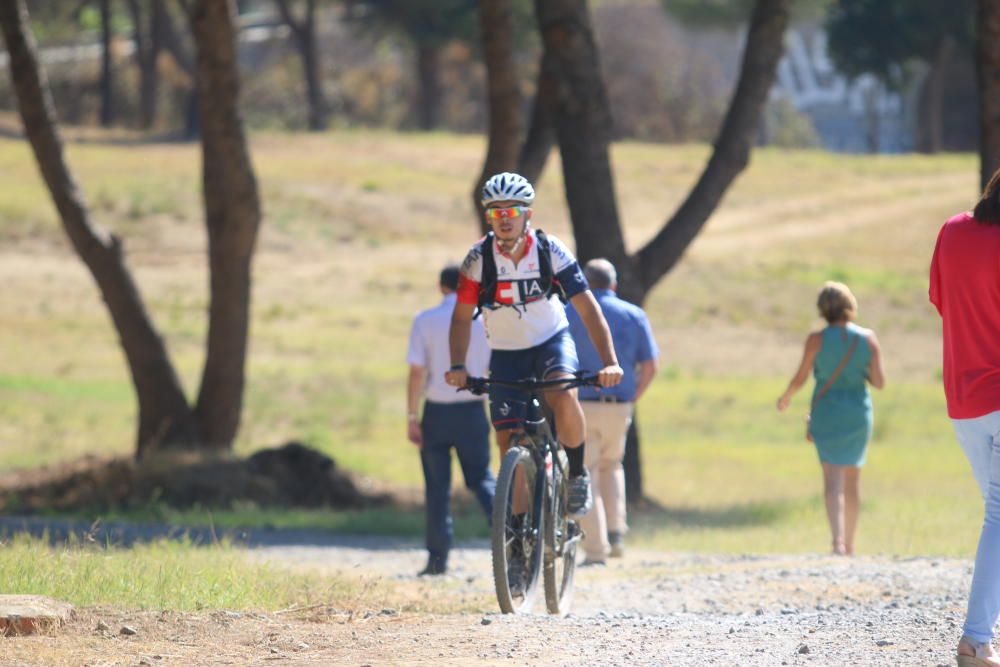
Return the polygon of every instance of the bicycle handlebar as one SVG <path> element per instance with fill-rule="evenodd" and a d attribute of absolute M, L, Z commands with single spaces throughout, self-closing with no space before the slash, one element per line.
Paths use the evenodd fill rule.
<path fill-rule="evenodd" d="M 528 379 L 517 381 L 502 380 L 489 378 L 468 377 L 466 386 L 457 389 L 456 391 L 465 390 L 477 395 L 481 395 L 487 392 L 489 385 L 500 386 L 526 391 L 544 390 L 557 387 L 564 390 L 585 386 L 600 386 L 597 375 L 583 375 L 580 371 L 572 377 L 549 380 Z"/>

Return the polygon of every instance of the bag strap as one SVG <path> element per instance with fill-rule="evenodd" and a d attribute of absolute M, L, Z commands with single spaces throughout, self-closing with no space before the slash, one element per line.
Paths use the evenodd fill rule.
<path fill-rule="evenodd" d="M 824 385 L 817 393 L 813 399 L 812 403 L 811 410 L 815 407 L 816 403 L 826 394 L 842 372 L 857 347 L 858 341 L 861 337 L 861 334 L 856 334 L 850 346 L 842 358 L 838 366 L 828 379 Z"/>
<path fill-rule="evenodd" d="M 477 300 L 477 305 L 472 319 L 478 318 L 486 305 L 494 303 L 497 284 L 497 270 L 495 258 L 493 252 L 494 233 L 489 231 L 480 244 L 479 248 L 482 259 L 482 273 L 480 281 L 480 288 Z"/>
<path fill-rule="evenodd" d="M 540 278 L 545 285 L 545 291 L 546 297 L 555 288 L 558 297 L 565 304 L 568 300 L 566 297 L 564 289 L 555 276 L 552 264 L 551 249 L 550 241 L 544 231 L 540 229 L 536 229 L 535 234 L 539 244 L 539 264 Z"/>

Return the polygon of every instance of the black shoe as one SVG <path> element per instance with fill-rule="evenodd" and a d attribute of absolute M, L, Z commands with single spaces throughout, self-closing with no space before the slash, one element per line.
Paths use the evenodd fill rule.
<path fill-rule="evenodd" d="M 575 517 L 579 517 L 588 513 L 592 507 L 593 501 L 589 474 L 585 470 L 582 475 L 570 477 L 567 482 L 568 490 L 567 505 L 566 509 L 568 514 Z"/>
<path fill-rule="evenodd" d="M 447 570 L 446 560 L 434 557 L 430 557 L 424 569 L 418 573 L 418 576 L 436 576 L 445 574 Z"/>

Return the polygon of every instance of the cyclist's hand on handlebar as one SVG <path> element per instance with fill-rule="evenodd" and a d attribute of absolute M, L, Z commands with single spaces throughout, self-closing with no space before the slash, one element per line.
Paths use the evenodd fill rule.
<path fill-rule="evenodd" d="M 455 370 L 450 370 L 445 373 L 445 380 L 449 385 L 454 386 L 460 389 L 466 387 L 468 380 L 468 372 L 464 369 L 457 369 Z"/>
<path fill-rule="evenodd" d="M 606 388 L 612 387 L 617 385 L 622 381 L 624 373 L 622 368 L 616 364 L 604 367 L 598 373 L 597 378 L 600 386 Z"/>

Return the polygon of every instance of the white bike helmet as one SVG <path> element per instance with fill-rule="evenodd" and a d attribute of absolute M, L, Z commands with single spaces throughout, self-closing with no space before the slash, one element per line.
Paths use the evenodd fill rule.
<path fill-rule="evenodd" d="M 515 201 L 530 205 L 534 198 L 534 189 L 528 180 L 519 174 L 506 172 L 495 175 L 488 179 L 484 185 L 482 196 L 482 206 L 487 206 L 491 203 L 501 201 Z"/>

